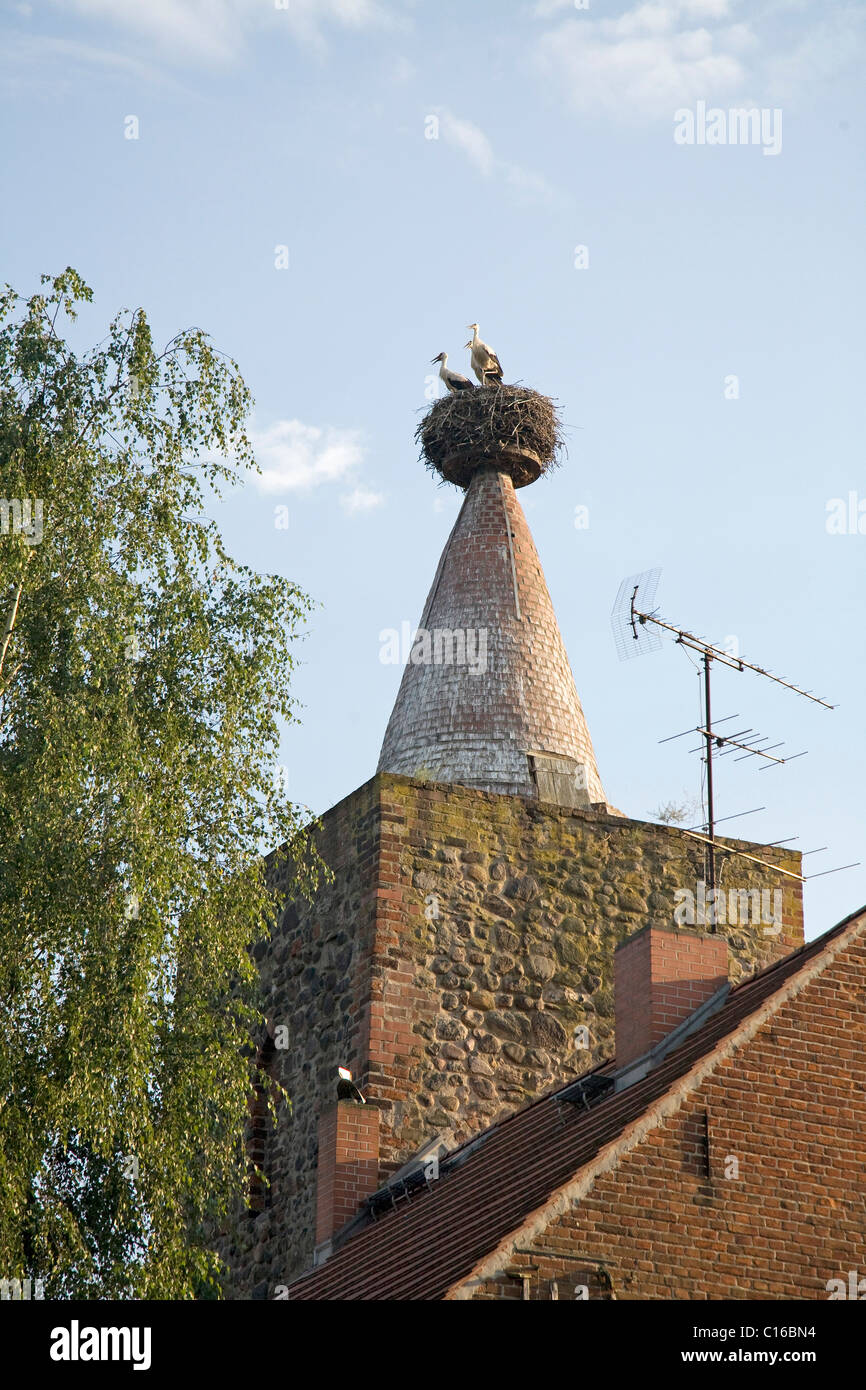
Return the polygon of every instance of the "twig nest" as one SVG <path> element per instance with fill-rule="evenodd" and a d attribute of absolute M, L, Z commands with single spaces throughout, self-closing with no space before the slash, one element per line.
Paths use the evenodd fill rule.
<path fill-rule="evenodd" d="M 503 385 L 467 390 L 438 399 L 420 422 L 415 434 L 421 449 L 420 456 L 430 470 L 439 473 L 445 480 L 465 489 L 477 468 L 493 466 L 511 475 L 515 488 L 526 486 L 557 465 L 563 447 L 562 428 L 552 399 L 523 386 Z"/>

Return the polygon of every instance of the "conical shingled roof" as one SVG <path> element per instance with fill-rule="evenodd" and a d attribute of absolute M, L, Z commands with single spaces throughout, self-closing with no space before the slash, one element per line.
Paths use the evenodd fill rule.
<path fill-rule="evenodd" d="M 510 475 L 490 466 L 479 468 L 472 477 L 461 510 L 442 555 L 384 739 L 378 770 L 509 794 L 518 794 L 576 806 L 606 802 L 589 734 L 536 549 Z"/>

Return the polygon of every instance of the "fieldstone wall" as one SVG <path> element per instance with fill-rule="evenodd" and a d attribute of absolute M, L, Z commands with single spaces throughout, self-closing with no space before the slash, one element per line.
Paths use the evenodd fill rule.
<path fill-rule="evenodd" d="M 231 1243 L 229 1296 L 266 1298 L 313 1261 L 317 1133 L 318 1114 L 336 1100 L 336 1066 L 349 1065 L 369 1102 L 381 1110 L 380 1153 L 382 1183 L 424 1143 L 446 1130 L 456 1142 L 614 1053 L 613 954 L 620 941 L 651 922 L 672 924 L 678 888 L 695 891 L 704 876 L 702 846 L 677 829 L 455 786 L 429 784 L 392 774 L 380 774 L 325 815 L 320 850 L 335 872 L 335 882 L 321 890 L 314 904 L 291 903 L 261 962 L 270 1026 L 284 1026 L 287 1046 L 275 1048 L 271 1066 L 293 1100 L 265 1144 L 265 1165 L 270 1181 L 265 1211 L 245 1220 Z M 732 981 L 803 943 L 802 886 L 744 858 L 721 858 L 722 887 L 783 890 L 782 931 L 769 936 L 761 924 L 726 926 Z M 799 873 L 798 854 L 729 840 L 724 843 Z"/>
<path fill-rule="evenodd" d="M 291 1099 L 291 1107 L 281 1102 L 277 1127 L 258 1117 L 257 1159 L 261 1153 L 269 1185 L 254 1193 L 255 1209 L 243 1217 L 218 1247 L 232 1269 L 225 1286 L 226 1297 L 273 1298 L 275 1286 L 311 1262 L 315 1230 L 318 1115 L 336 1100 L 336 1066 L 357 1066 L 357 1040 L 364 992 L 369 993 L 371 926 L 375 919 L 374 890 L 378 864 L 381 817 L 378 789 L 372 780 L 332 808 L 324 817 L 318 848 L 335 876 L 331 884 L 322 886 L 313 906 L 303 900 L 289 903 L 270 942 L 257 947 L 270 1034 L 280 1046 L 267 1047 L 267 1072 L 284 1085 Z"/>

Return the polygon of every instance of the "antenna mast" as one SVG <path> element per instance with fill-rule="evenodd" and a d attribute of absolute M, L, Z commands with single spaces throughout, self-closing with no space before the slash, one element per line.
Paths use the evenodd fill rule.
<path fill-rule="evenodd" d="M 704 641 L 688 631 L 661 619 L 652 607 L 661 571 L 657 569 L 625 579 L 621 586 L 611 616 L 620 659 L 626 659 L 658 649 L 662 644 L 658 629 L 673 634 L 676 643 L 697 652 L 702 660 L 703 676 L 704 726 L 694 730 L 704 738 L 704 755 L 707 771 L 707 886 L 711 891 L 716 888 L 715 839 L 715 816 L 713 774 L 714 749 L 740 749 L 744 757 L 755 756 L 768 760 L 765 766 L 782 764 L 801 753 L 783 759 L 756 745 L 767 740 L 753 736 L 746 743 L 739 740 L 754 732 L 749 729 L 739 731 L 734 737 L 721 734 L 713 728 L 711 698 L 711 667 L 715 660 L 740 672 L 749 671 L 764 677 L 827 709 L 835 709 L 834 705 L 759 666 Z"/>

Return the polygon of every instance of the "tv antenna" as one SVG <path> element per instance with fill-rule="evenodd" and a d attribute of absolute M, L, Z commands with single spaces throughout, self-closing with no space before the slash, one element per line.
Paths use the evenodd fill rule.
<path fill-rule="evenodd" d="M 713 891 L 716 886 L 715 857 L 715 818 L 713 776 L 713 755 L 735 754 L 738 760 L 754 757 L 764 760 L 761 770 L 790 761 L 805 754 L 781 756 L 775 751 L 783 744 L 767 744 L 767 740 L 750 728 L 740 729 L 731 734 L 719 733 L 718 726 L 740 716 L 727 716 L 713 724 L 711 700 L 711 668 L 715 661 L 740 672 L 749 671 L 766 678 L 826 709 L 835 709 L 834 705 L 789 681 L 701 639 L 685 629 L 664 621 L 653 606 L 661 570 L 657 568 L 627 578 L 621 584 L 611 617 L 618 654 L 622 661 L 657 650 L 662 646 L 662 632 L 672 633 L 675 643 L 698 653 L 703 667 L 703 723 L 670 738 L 678 738 L 695 732 L 703 738 L 702 750 L 706 766 L 707 802 L 706 843 L 707 853 L 707 887 Z"/>

